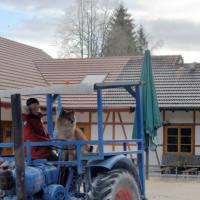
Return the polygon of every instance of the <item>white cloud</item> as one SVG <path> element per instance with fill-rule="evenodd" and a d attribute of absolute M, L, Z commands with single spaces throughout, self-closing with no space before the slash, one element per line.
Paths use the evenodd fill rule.
<path fill-rule="evenodd" d="M 185 20 L 195 22 L 200 22 L 200 12 L 199 14 L 200 1 L 198 0 L 169 0 L 165 1 L 161 0 L 137 0 L 139 1 L 124 0 L 125 4 L 132 12 L 137 20 L 155 20 L 160 19 Z"/>
<path fill-rule="evenodd" d="M 125 4 L 129 9 L 133 16 L 135 20 L 138 24 L 143 24 L 147 32 L 156 40 L 160 40 L 164 41 L 164 46 L 160 49 L 157 50 L 153 53 L 166 54 L 182 54 L 184 57 L 186 62 L 196 61 L 200 60 L 199 56 L 200 48 L 200 11 L 199 13 L 200 1 L 198 0 L 170 0 L 166 1 L 156 0 L 144 0 L 134 1 L 124 0 Z"/>
<path fill-rule="evenodd" d="M 36 47 L 41 48 L 55 58 L 57 54 L 56 39 L 56 34 L 58 26 L 65 13 L 65 6 L 64 4 L 66 1 L 55 3 L 55 1 L 49 1 L 43 0 L 41 1 L 37 0 L 33 1 L 21 0 L 7 0 L 5 1 L 0 1 L 1 8 L 5 10 L 23 12 L 26 18 L 24 18 L 18 23 L 9 28 L 6 33 L 4 31 L 2 36 L 11 39 Z M 62 5 L 59 3 L 63 3 Z M 46 7 L 45 5 L 46 2 Z"/>
<path fill-rule="evenodd" d="M 30 0 L 32 1 L 26 0 L 1 0 L 0 3 L 1 8 L 12 9 L 27 10 L 32 11 L 36 11 L 46 9 L 52 10 L 53 9 L 65 10 L 68 6 L 70 4 L 75 0 L 56 0 L 58 1 L 52 0 Z"/>
<path fill-rule="evenodd" d="M 196 62 L 200 62 L 200 52 L 196 51 L 177 50 L 179 51 L 171 49 L 159 49 L 161 50 L 157 50 L 152 53 L 155 55 L 182 55 L 182 56 L 184 60 L 184 62 L 191 63 Z"/>
<path fill-rule="evenodd" d="M 178 20 L 170 20 L 161 19 L 157 20 L 147 21 L 142 21 L 142 23 L 146 28 L 149 33 L 154 36 L 154 38 L 160 39 L 164 41 L 165 43 L 165 48 L 177 49 L 188 50 L 199 50 L 200 52 L 200 36 L 199 38 L 200 32 L 200 22 L 199 24 L 188 21 Z"/>
<path fill-rule="evenodd" d="M 161 0 L 121 0 L 132 14 L 137 24 L 143 24 L 147 32 L 156 40 L 164 40 L 164 46 L 160 49 L 156 50 L 155 53 L 174 54 L 183 54 L 186 61 L 198 61 L 198 53 L 200 50 L 200 11 L 199 13 L 200 4 L 200 0 L 169 0 L 165 1 Z M 72 11 L 68 9 L 75 0 L 34 0 L 30 1 L 26 0 L 0 0 L 0 7 L 6 10 L 27 12 L 31 16 L 27 19 L 24 19 L 17 25 L 10 28 L 6 35 L 10 38 L 22 42 L 41 48 L 55 57 L 56 55 L 56 36 L 58 27 L 61 22 L 66 10 Z"/>

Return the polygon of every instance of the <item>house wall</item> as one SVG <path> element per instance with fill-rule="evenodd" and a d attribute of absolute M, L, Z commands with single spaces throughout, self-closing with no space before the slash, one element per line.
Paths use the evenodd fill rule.
<path fill-rule="evenodd" d="M 2 107 L 1 110 L 1 120 L 4 121 L 11 121 L 12 119 L 11 108 L 7 107 Z"/>
<path fill-rule="evenodd" d="M 200 124 L 200 111 L 196 111 L 195 114 L 196 119 L 196 123 Z"/>
<path fill-rule="evenodd" d="M 195 155 L 200 155 L 200 112 L 198 111 L 195 112 L 195 117 L 193 111 L 185 112 L 187 111 L 164 111 L 166 112 L 161 112 L 161 116 L 162 120 L 168 121 L 171 125 L 176 124 L 176 125 L 181 124 L 189 124 L 195 126 Z M 113 136 L 113 112 L 111 112 L 107 122 L 105 126 L 104 139 L 106 140 L 110 140 L 114 138 L 117 139 L 125 139 L 121 123 L 116 111 L 115 116 L 115 133 Z M 93 111 L 90 115 L 89 112 L 76 112 L 76 118 L 78 123 L 89 124 L 91 128 L 91 139 L 96 140 L 98 135 L 97 120 L 97 113 Z M 120 112 L 120 113 L 126 133 L 127 138 L 131 140 L 134 118 L 134 114 L 129 112 Z M 158 137 L 158 146 L 157 151 L 160 163 L 162 161 L 163 147 L 164 127 L 159 128 L 157 133 Z M 11 109 L 3 107 L 1 111 L 2 121 L 11 121 Z M 157 165 L 158 163 L 155 152 L 150 152 L 150 165 Z M 122 150 L 122 146 L 118 146 L 112 147 L 114 146 L 105 146 L 105 151 L 112 151 L 114 147 L 116 152 Z M 104 123 L 108 113 L 104 113 Z M 136 146 L 131 146 L 130 149 L 136 149 Z"/>
<path fill-rule="evenodd" d="M 132 138 L 132 134 L 134 118 L 134 113 L 128 112 L 120 112 L 121 117 L 123 122 L 127 138 L 130 139 Z M 113 119 L 113 112 L 111 112 L 108 119 L 107 123 L 105 126 L 104 136 L 104 140 L 112 140 L 113 138 L 113 123 L 112 125 Z M 115 132 L 114 139 L 118 140 L 122 139 L 126 139 L 125 138 L 120 120 L 116 111 L 115 114 Z M 97 114 L 93 112 L 91 115 L 91 139 L 96 140 L 98 139 L 98 137 Z M 163 149 L 162 144 L 163 146 L 163 129 L 162 127 L 157 131 L 158 137 L 158 143 L 159 145 L 157 149 L 157 150 L 160 162 L 161 161 Z M 89 113 L 76 113 L 77 122 L 79 122 L 79 119 L 82 120 L 81 122 L 89 123 Z M 108 146 L 105 146 L 104 150 L 106 151 L 104 152 L 113 151 L 120 151 L 124 148 L 123 147 L 118 145 L 114 147 L 112 145 Z M 150 152 L 150 165 L 157 165 L 158 163 L 155 153 L 156 152 Z M 104 122 L 105 122 L 108 113 L 104 113 L 103 118 Z M 131 150 L 136 150 L 137 146 L 135 145 L 130 147 Z M 163 115 L 161 111 L 161 119 Z M 133 156 L 136 157 L 136 156 L 137 155 Z"/>
<path fill-rule="evenodd" d="M 189 112 L 183 111 L 173 111 L 175 112 L 169 111 L 165 111 L 165 120 L 169 122 L 170 123 L 174 123 L 178 124 L 177 123 L 181 124 L 186 123 L 193 123 L 193 111 L 187 111 Z"/>
<path fill-rule="evenodd" d="M 193 111 L 173 111 L 175 112 L 169 111 L 164 111 L 166 112 L 161 112 L 161 119 L 167 121 L 172 125 L 185 125 L 183 124 L 192 125 L 196 126 L 195 127 L 195 136 L 194 134 L 195 140 L 195 155 L 200 155 L 200 112 L 195 112 L 195 117 Z M 134 113 L 124 112 L 120 112 L 124 125 L 128 139 L 131 139 L 133 126 L 134 117 Z M 157 151 L 158 157 L 160 162 L 162 162 L 163 149 L 164 137 L 164 127 L 162 127 L 158 129 L 157 134 L 158 144 Z M 92 113 L 91 122 L 91 139 L 97 139 L 97 134 L 98 136 L 97 129 L 98 131 L 97 124 L 97 117 L 96 113 Z M 110 113 L 109 119 L 105 129 L 104 135 L 104 139 L 108 140 L 112 139 L 112 129 L 113 113 Z M 115 139 L 124 139 L 124 136 L 117 113 L 115 115 L 115 123 L 116 121 L 115 130 Z M 155 151 L 150 151 L 150 165 L 154 166 L 158 165 L 158 162 Z M 113 147 L 111 146 L 106 146 L 104 151 L 112 151 Z M 89 113 L 85 114 L 85 121 L 87 124 L 87 120 L 89 117 Z M 116 145 L 115 150 L 120 150 L 123 148 Z M 80 113 L 77 113 L 77 119 L 81 118 Z M 107 114 L 108 113 L 104 113 L 104 121 L 105 121 Z M 194 122 L 194 121 L 196 117 L 196 125 L 194 125 Z M 131 147 L 131 149 L 136 149 L 136 147 Z"/>

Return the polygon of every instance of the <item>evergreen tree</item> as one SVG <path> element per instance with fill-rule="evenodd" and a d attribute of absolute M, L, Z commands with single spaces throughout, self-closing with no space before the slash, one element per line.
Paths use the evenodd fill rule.
<path fill-rule="evenodd" d="M 147 36 L 142 25 L 141 24 L 137 32 L 137 50 L 140 55 L 143 54 L 144 54 L 145 51 L 148 47 L 148 43 Z"/>
<path fill-rule="evenodd" d="M 137 37 L 135 29 L 135 24 L 134 24 L 130 14 L 128 13 L 126 8 L 121 4 L 115 11 L 113 16 L 110 21 L 110 24 L 105 43 L 103 50 L 103 56 L 115 56 L 132 55 L 136 55 L 137 53 Z"/>

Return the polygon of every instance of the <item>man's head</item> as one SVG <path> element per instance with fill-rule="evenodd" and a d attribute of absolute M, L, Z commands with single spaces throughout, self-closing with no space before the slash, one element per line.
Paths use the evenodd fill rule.
<path fill-rule="evenodd" d="M 27 107 L 28 107 L 30 112 L 35 115 L 38 115 L 39 113 L 39 101 L 35 98 L 29 98 L 26 102 Z"/>

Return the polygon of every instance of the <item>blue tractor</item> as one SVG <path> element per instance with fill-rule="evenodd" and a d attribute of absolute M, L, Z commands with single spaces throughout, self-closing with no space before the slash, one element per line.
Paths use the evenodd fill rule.
<path fill-rule="evenodd" d="M 42 87 L 0 91 L 0 97 L 11 97 L 12 115 L 13 123 L 14 139 L 14 143 L 1 143 L 0 148 L 14 148 L 14 156 L 0 156 L 0 199 L 4 200 L 25 199 L 29 199 L 34 200 L 38 199 L 51 200 L 140 200 L 146 200 L 145 191 L 144 162 L 143 132 L 141 94 L 141 83 L 125 82 L 122 83 L 100 83 L 92 85 L 92 91 L 96 89 L 97 95 L 98 129 L 98 140 L 84 141 L 65 141 L 53 139 L 48 142 L 23 142 L 23 136 L 21 114 L 21 96 L 26 95 L 38 95 L 45 94 L 47 99 L 47 114 L 48 130 L 53 136 L 53 122 L 52 113 L 53 103 L 58 99 L 58 112 L 61 108 L 61 103 L 59 94 L 77 94 L 82 93 L 87 94 L 90 89 L 91 92 L 91 85 L 87 84 Z M 136 99 L 137 138 L 132 140 L 103 140 L 103 122 L 102 90 L 107 89 L 114 89 L 117 88 L 123 88 Z M 45 159 L 35 160 L 31 159 L 30 153 L 33 146 L 51 146 L 57 150 L 59 157 L 58 161 L 50 162 Z M 76 148 L 76 160 L 70 161 L 63 161 L 61 158 L 62 149 L 73 144 Z M 123 150 L 114 152 L 105 152 L 104 147 L 105 144 L 123 144 Z M 93 152 L 86 154 L 82 154 L 81 147 L 83 144 L 98 145 L 98 152 Z M 128 150 L 127 147 L 130 144 L 137 144 L 137 150 Z M 137 164 L 128 158 L 133 154 L 137 154 Z M 63 173 L 66 174 L 65 182 L 61 184 Z"/>

